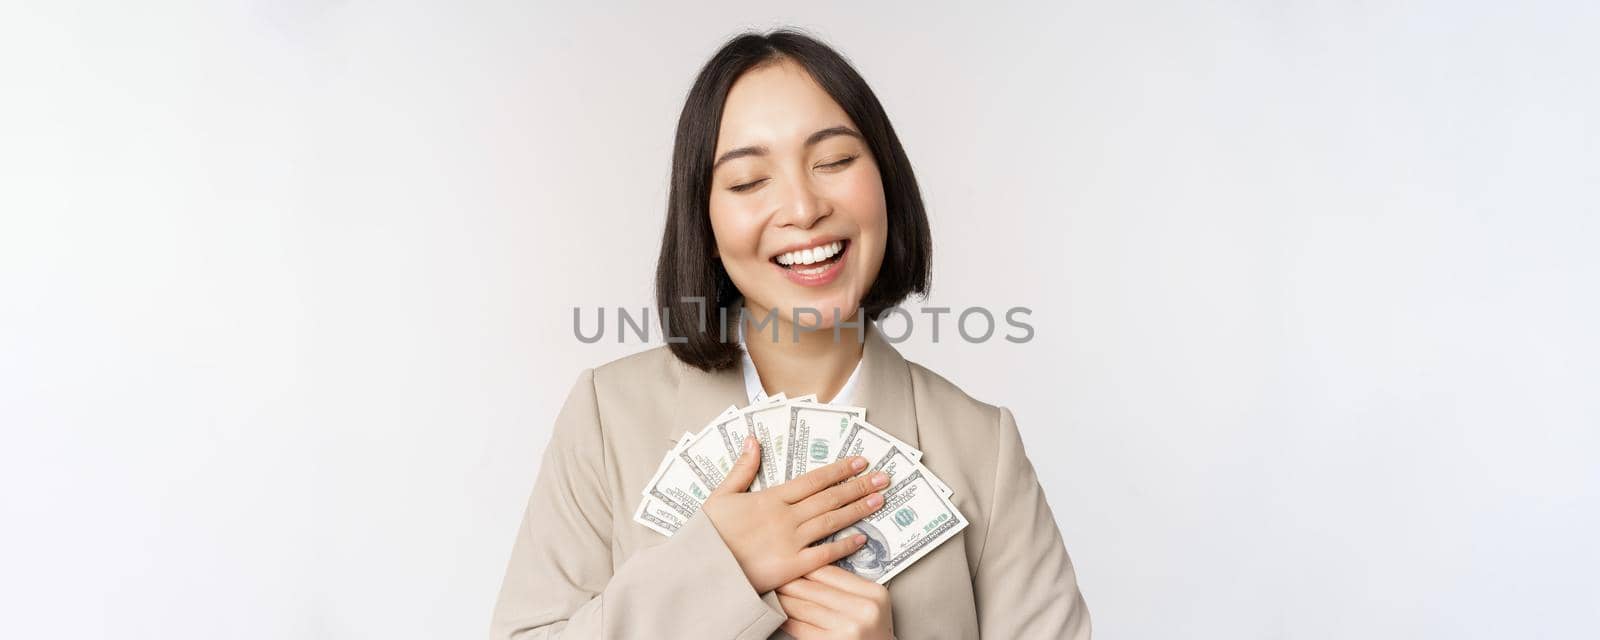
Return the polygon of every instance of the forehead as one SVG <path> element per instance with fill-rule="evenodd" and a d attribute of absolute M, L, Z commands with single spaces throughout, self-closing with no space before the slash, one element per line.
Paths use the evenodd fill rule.
<path fill-rule="evenodd" d="M 769 145 L 800 144 L 812 133 L 820 129 L 842 124 L 854 127 L 853 123 L 838 104 L 802 67 L 790 60 L 786 59 L 745 72 L 732 86 L 725 101 L 715 153 L 741 146 L 756 144 Z"/>

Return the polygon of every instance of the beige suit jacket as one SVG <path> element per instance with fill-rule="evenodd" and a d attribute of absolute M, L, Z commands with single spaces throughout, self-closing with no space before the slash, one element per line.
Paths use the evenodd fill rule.
<path fill-rule="evenodd" d="M 697 514 L 671 539 L 632 521 L 643 487 L 680 434 L 698 429 L 728 406 L 748 404 L 740 369 L 709 373 L 684 365 L 663 346 L 583 371 L 559 413 L 515 542 L 490 626 L 494 640 L 632 638 L 753 639 L 789 637 L 778 628 L 786 618 L 773 593 L 756 594 L 706 515 Z M 979 402 L 939 375 L 906 360 L 868 322 L 855 404 L 866 408 L 870 422 L 925 452 L 922 461 L 949 485 L 970 526 L 888 582 L 897 638 L 1088 639 L 1091 622 L 1062 539 L 1008 409 Z"/>

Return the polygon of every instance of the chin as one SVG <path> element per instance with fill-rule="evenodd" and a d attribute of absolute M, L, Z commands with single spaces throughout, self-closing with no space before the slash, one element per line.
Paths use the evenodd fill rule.
<path fill-rule="evenodd" d="M 798 325 L 805 328 L 819 330 L 829 330 L 835 326 L 835 310 L 837 310 L 838 323 L 844 323 L 857 314 L 860 308 L 859 303 L 829 298 L 822 298 L 813 300 L 797 301 L 790 305 L 784 306 L 780 312 L 785 320 L 793 321 L 798 320 Z M 796 308 L 801 310 L 798 318 L 794 316 Z M 809 311 L 813 309 L 817 312 L 815 316 Z"/>
<path fill-rule="evenodd" d="M 838 309 L 838 316 L 841 322 L 847 322 L 861 311 L 860 300 L 852 300 L 851 287 L 845 282 L 836 283 L 838 291 L 808 291 L 798 295 L 793 291 L 783 291 L 794 286 L 784 281 L 764 295 L 758 292 L 755 296 L 747 295 L 747 299 L 761 308 L 769 309 L 778 321 L 810 330 L 830 330 L 835 326 L 834 311 Z M 749 323 L 761 323 L 765 318 L 752 310 Z M 800 316 L 796 318 L 796 310 L 800 310 Z"/>

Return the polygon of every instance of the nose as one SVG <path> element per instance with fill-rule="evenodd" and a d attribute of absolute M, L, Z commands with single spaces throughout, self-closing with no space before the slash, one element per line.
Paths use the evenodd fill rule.
<path fill-rule="evenodd" d="M 785 196 L 778 222 L 782 226 L 795 226 L 805 230 L 815 225 L 817 221 L 831 213 L 831 203 L 817 191 L 811 181 L 803 177 L 798 180 L 790 181 L 791 186 Z"/>

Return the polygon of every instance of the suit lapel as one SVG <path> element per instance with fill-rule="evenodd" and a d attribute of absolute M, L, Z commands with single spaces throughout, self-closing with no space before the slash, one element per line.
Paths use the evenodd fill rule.
<path fill-rule="evenodd" d="M 684 432 L 697 432 L 730 405 L 742 407 L 748 404 L 741 368 L 737 367 L 707 373 L 673 358 L 683 372 L 678 387 L 671 433 L 668 437 L 674 444 Z"/>
<path fill-rule="evenodd" d="M 918 425 L 909 366 L 894 346 L 884 339 L 875 322 L 868 322 L 864 340 L 863 359 L 859 392 L 853 404 L 866 408 L 868 422 L 914 447 L 921 448 L 918 436 Z"/>

